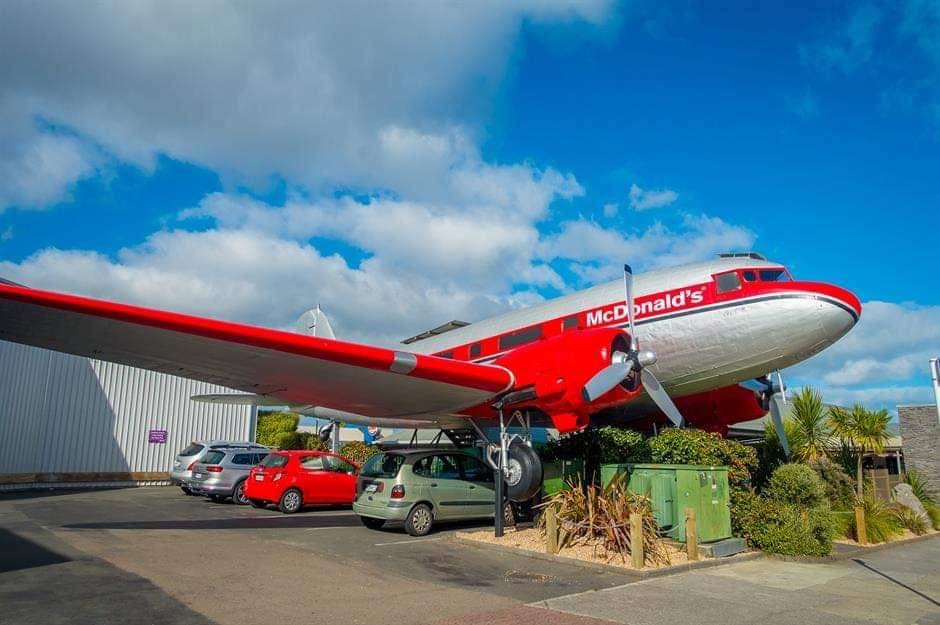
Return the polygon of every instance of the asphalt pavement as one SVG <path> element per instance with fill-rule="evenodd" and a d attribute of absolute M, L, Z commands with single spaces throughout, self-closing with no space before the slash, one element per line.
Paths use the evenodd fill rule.
<path fill-rule="evenodd" d="M 347 508 L 325 508 L 289 515 L 184 496 L 171 487 L 0 495 L 0 624 L 153 624 L 388 623 L 590 625 L 617 623 L 775 624 L 912 623 L 940 625 L 940 539 L 934 538 L 865 554 L 851 561 L 808 563 L 759 559 L 650 579 L 513 554 L 455 540 L 451 532 L 469 525 L 447 526 L 425 538 L 411 538 L 398 528 L 368 531 Z"/>

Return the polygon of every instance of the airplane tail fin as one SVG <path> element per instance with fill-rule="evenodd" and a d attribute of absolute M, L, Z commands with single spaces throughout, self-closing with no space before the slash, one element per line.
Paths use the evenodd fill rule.
<path fill-rule="evenodd" d="M 316 308 L 310 310 L 302 314 L 298 319 L 295 326 L 298 333 L 329 339 L 335 339 L 335 335 L 326 315 L 317 304 Z"/>

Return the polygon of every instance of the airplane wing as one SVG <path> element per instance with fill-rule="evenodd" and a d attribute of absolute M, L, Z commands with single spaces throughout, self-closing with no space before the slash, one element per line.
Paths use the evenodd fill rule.
<path fill-rule="evenodd" d="M 0 283 L 0 339 L 200 380 L 271 398 L 284 404 L 318 406 L 379 418 L 448 414 L 480 404 L 513 387 L 513 374 L 503 367 L 471 363 L 144 308 Z"/>

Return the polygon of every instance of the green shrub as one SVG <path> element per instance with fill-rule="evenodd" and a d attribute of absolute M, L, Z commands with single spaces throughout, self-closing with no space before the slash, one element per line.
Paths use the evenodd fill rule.
<path fill-rule="evenodd" d="M 899 504 L 889 508 L 892 514 L 900 527 L 907 529 L 917 535 L 925 535 L 928 529 L 927 520 L 910 508 Z"/>
<path fill-rule="evenodd" d="M 306 450 L 321 451 L 327 451 L 329 447 L 328 443 L 321 440 L 317 433 L 304 433 L 305 439 L 304 444 L 302 448 Z"/>
<path fill-rule="evenodd" d="M 878 500 L 870 488 L 865 493 L 862 503 L 865 513 L 866 535 L 869 542 L 875 543 L 888 542 L 902 533 L 902 526 L 890 508 Z M 854 539 L 858 539 L 855 527 L 854 515 L 852 521 Z"/>
<path fill-rule="evenodd" d="M 649 448 L 643 435 L 635 431 L 616 427 L 606 426 L 599 428 L 589 428 L 581 432 L 550 441 L 538 451 L 542 460 L 546 462 L 552 462 L 560 460 L 583 460 L 585 470 L 585 482 L 591 484 L 599 474 L 598 468 L 601 463 L 645 463 L 651 461 Z"/>
<path fill-rule="evenodd" d="M 908 469 L 904 475 L 904 482 L 911 486 L 913 494 L 924 504 L 935 503 L 934 498 L 935 494 L 928 478 L 915 469 Z"/>
<path fill-rule="evenodd" d="M 840 537 L 854 539 L 855 516 L 854 511 L 833 511 L 831 513 L 834 529 L 834 535 Z"/>
<path fill-rule="evenodd" d="M 770 553 L 793 555 L 825 556 L 831 552 L 832 544 L 837 528 L 831 513 L 825 509 L 801 510 L 796 506 L 757 495 L 751 491 L 740 491 L 732 495 L 735 512 L 733 523 L 735 533 L 746 539 L 749 545 Z"/>
<path fill-rule="evenodd" d="M 339 454 L 349 459 L 361 466 L 370 458 L 375 454 L 381 451 L 377 446 L 372 445 L 368 445 L 360 441 L 350 441 L 341 446 L 339 450 Z"/>
<path fill-rule="evenodd" d="M 256 426 L 256 441 L 262 445 L 271 446 L 275 446 L 284 449 L 294 449 L 303 447 L 281 447 L 278 440 L 287 440 L 286 436 L 279 438 L 282 434 L 289 433 L 295 433 L 300 418 L 297 414 L 285 412 L 268 412 L 266 413 L 259 413 Z"/>
<path fill-rule="evenodd" d="M 925 507 L 931 522 L 933 529 L 940 530 L 940 508 L 937 504 L 931 503 L 926 503 Z"/>
<path fill-rule="evenodd" d="M 649 447 L 646 438 L 638 432 L 622 428 L 608 427 L 597 429 L 597 440 L 599 447 L 599 462 L 604 463 L 645 463 L 651 460 Z"/>
<path fill-rule="evenodd" d="M 680 464 L 725 465 L 729 467 L 729 484 L 732 489 L 749 487 L 752 473 L 757 467 L 757 456 L 755 450 L 735 441 L 725 439 L 715 433 L 691 429 L 668 428 L 660 431 L 659 435 L 648 440 L 651 461 L 657 463 Z"/>
<path fill-rule="evenodd" d="M 856 501 L 855 484 L 851 476 L 847 474 L 840 464 L 825 460 L 808 464 L 819 476 L 825 485 L 826 496 L 833 510 L 853 510 Z"/>
<path fill-rule="evenodd" d="M 816 508 L 826 502 L 825 485 L 816 472 L 807 465 L 793 463 L 782 465 L 775 470 L 770 478 L 764 494 L 771 499 L 804 508 Z"/>

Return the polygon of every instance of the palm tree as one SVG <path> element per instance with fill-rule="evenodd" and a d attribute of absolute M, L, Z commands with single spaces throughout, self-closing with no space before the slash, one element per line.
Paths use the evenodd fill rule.
<path fill-rule="evenodd" d="M 870 411 L 859 404 L 855 404 L 851 410 L 831 406 L 829 420 L 833 433 L 841 438 L 854 444 L 857 451 L 857 465 L 856 469 L 857 485 L 857 492 L 859 499 L 863 499 L 863 488 L 864 484 L 862 468 L 863 459 L 867 452 L 881 453 L 890 437 L 889 429 L 890 415 L 886 410 Z"/>
<path fill-rule="evenodd" d="M 820 393 L 811 387 L 803 387 L 800 393 L 793 398 L 792 403 L 791 419 L 793 423 L 793 435 L 791 439 L 792 454 L 796 460 L 804 461 L 816 461 L 824 457 L 829 450 L 830 440 L 830 433 L 827 423 L 827 411 L 823 403 Z"/>

